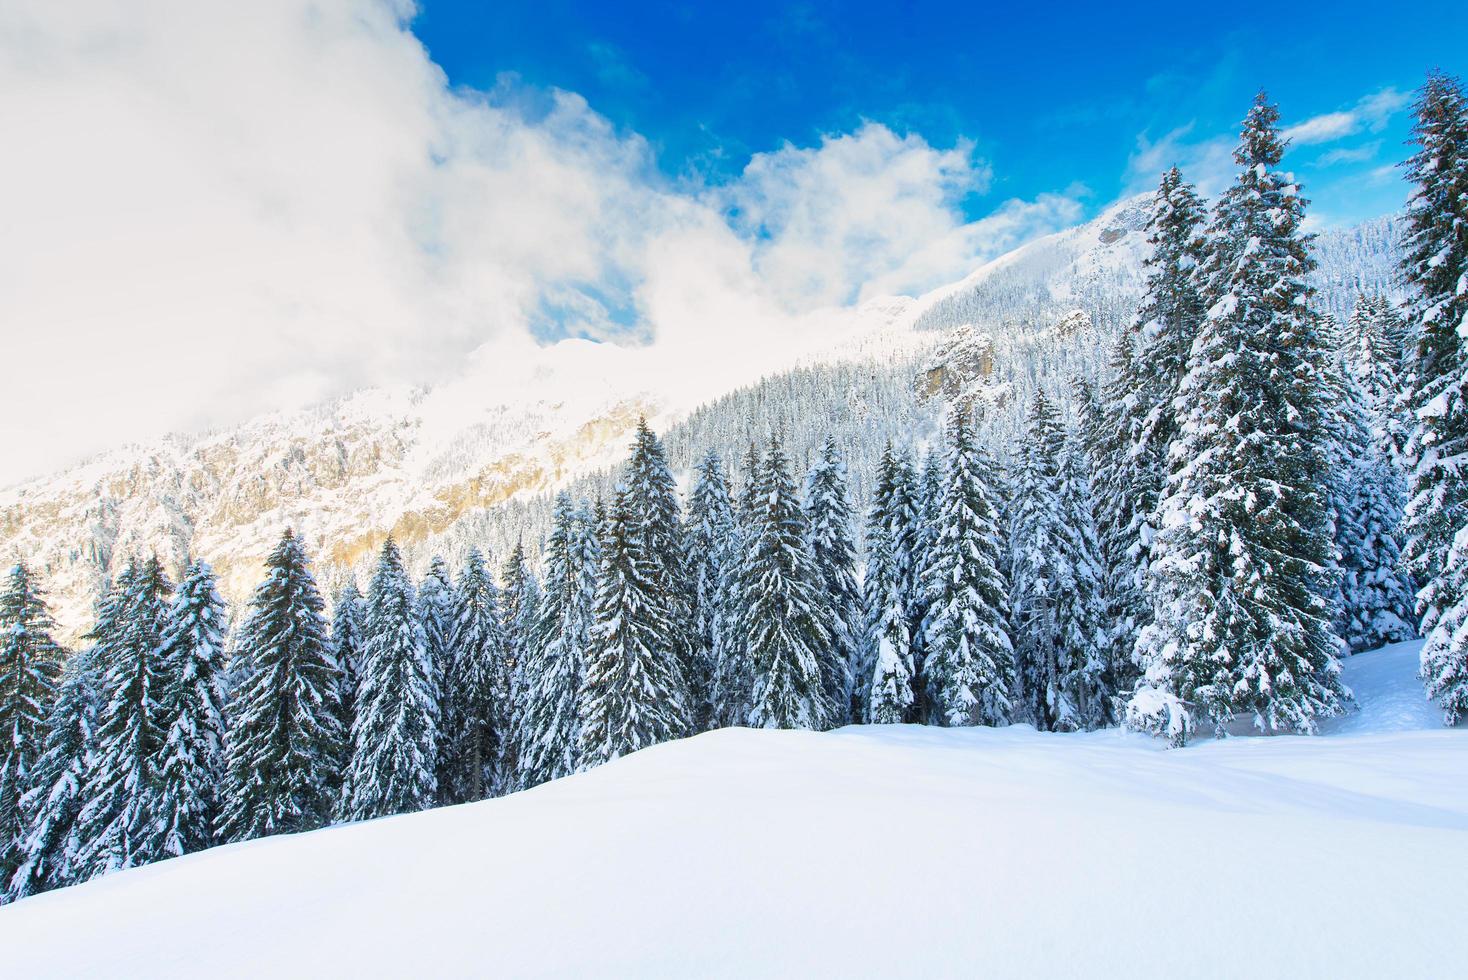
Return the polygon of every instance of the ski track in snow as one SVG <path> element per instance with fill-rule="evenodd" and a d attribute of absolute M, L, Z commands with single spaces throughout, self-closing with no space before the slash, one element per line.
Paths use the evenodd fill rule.
<path fill-rule="evenodd" d="M 1327 724 L 1324 737 L 1229 738 L 1175 751 L 1119 731 L 1043 736 L 1028 728 L 946 730 L 914 727 L 851 727 L 834 733 L 721 731 L 657 747 L 596 770 L 503 799 L 224 848 L 117 875 L 0 909 L 0 945 L 10 977 L 594 976 L 987 977 L 1446 977 L 1463 961 L 1462 894 L 1468 871 L 1468 731 L 1444 729 L 1415 676 L 1418 643 L 1350 657 L 1344 671 L 1361 709 Z"/>

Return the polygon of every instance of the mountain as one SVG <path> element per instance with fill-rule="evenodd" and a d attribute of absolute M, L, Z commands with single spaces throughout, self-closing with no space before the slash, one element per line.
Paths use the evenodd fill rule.
<path fill-rule="evenodd" d="M 1253 972 L 1279 977 L 1451 975 L 1468 833 L 1468 737 L 1443 727 L 1415 677 L 1418 643 L 1350 657 L 1344 675 L 1362 707 L 1315 737 L 1232 738 L 1168 752 L 1150 738 L 1115 731 L 1043 735 L 1024 725 L 1001 729 L 863 725 L 826 733 L 727 729 L 653 747 L 594 770 L 496 800 L 234 845 L 123 872 L 0 908 L 0 945 L 12 977 L 512 976 L 1097 977 L 1237 977 L 1242 955 Z"/>
<path fill-rule="evenodd" d="M 94 597 L 129 554 L 156 551 L 175 567 L 192 554 L 214 563 L 225 597 L 238 604 L 253 589 L 264 556 L 286 525 L 302 533 L 328 585 L 355 571 L 391 532 L 417 568 L 438 551 L 455 559 L 473 544 L 499 554 L 516 540 L 537 541 L 548 517 L 547 492 L 568 484 L 586 494 L 607 493 L 640 414 L 663 432 L 674 467 L 685 472 L 709 446 L 735 461 L 749 442 L 778 427 L 796 461 L 807 460 L 821 439 L 833 433 L 847 450 L 857 505 L 866 501 L 866 474 L 886 438 L 923 442 L 942 413 L 921 379 L 942 374 L 945 346 L 956 328 L 970 325 L 988 349 L 986 377 L 999 405 L 1018 406 L 1037 384 L 1061 391 L 1070 375 L 1103 372 L 1108 339 L 1131 317 L 1142 292 L 1147 195 L 1117 203 L 1088 224 L 1035 240 L 922 297 L 888 297 L 821 314 L 808 334 L 704 362 L 662 349 L 568 340 L 549 347 L 496 348 L 468 360 L 461 378 L 435 388 L 370 388 L 308 410 L 267 415 L 230 429 L 120 448 L 56 474 L 0 491 L 0 553 L 31 561 L 47 583 L 63 637 L 74 642 L 89 625 Z M 1394 219 L 1322 235 L 1317 243 L 1322 309 L 1347 311 L 1357 289 L 1391 289 L 1396 259 Z M 991 420 L 1001 450 L 1018 417 L 1000 411 Z"/>

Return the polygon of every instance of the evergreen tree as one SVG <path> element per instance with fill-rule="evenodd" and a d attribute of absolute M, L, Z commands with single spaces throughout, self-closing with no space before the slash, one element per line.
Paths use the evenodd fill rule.
<path fill-rule="evenodd" d="M 331 649 L 334 656 L 339 682 L 337 700 L 340 707 L 341 732 L 349 734 L 354 722 L 362 656 L 365 645 L 365 603 L 354 578 L 350 578 L 336 595 L 332 605 L 331 634 Z M 349 740 L 343 737 L 344 756 L 340 765 L 344 771 L 350 756 Z"/>
<path fill-rule="evenodd" d="M 165 621 L 158 654 L 163 680 L 161 715 L 164 732 L 160 772 L 160 802 L 155 815 L 163 835 L 162 851 L 170 857 L 202 849 L 214 843 L 224 771 L 224 635 L 226 616 L 211 567 L 200 559 L 188 564 Z"/>
<path fill-rule="evenodd" d="M 628 522 L 640 539 L 640 547 L 651 563 L 656 587 L 651 596 L 668 622 L 679 671 L 683 673 L 691 701 L 684 706 L 692 710 L 706 695 L 711 679 L 699 674 L 694 631 L 694 585 L 675 481 L 670 470 L 662 443 L 647 425 L 645 419 L 640 419 L 626 473 Z M 694 720 L 691 716 L 686 720 L 690 726 Z"/>
<path fill-rule="evenodd" d="M 832 706 L 832 725 L 844 724 L 849 720 L 854 678 L 852 672 L 857 657 L 856 649 L 860 640 L 862 599 L 856 576 L 856 553 L 853 539 L 852 512 L 847 487 L 846 467 L 834 439 L 828 437 L 807 477 L 805 495 L 805 510 L 808 533 L 807 547 L 819 574 L 818 590 L 824 597 L 832 641 L 827 649 L 829 655 L 820 665 L 826 701 Z"/>
<path fill-rule="evenodd" d="M 27 827 L 19 868 L 8 882 L 9 897 L 16 899 L 70 884 L 82 878 L 78 862 L 81 846 L 78 820 L 85 798 L 82 791 L 94 763 L 97 692 L 92 649 L 88 649 L 68 659 L 46 725 L 44 751 L 32 769 L 29 786 L 22 802 Z"/>
<path fill-rule="evenodd" d="M 440 768 L 453 802 L 473 802 L 487 797 L 500 779 L 495 766 L 503 734 L 511 720 L 504 676 L 506 668 L 505 637 L 500 617 L 500 595 L 479 550 L 470 550 L 458 584 L 458 611 L 456 655 L 449 669 L 444 690 Z"/>
<path fill-rule="evenodd" d="M 923 667 L 922 684 L 927 688 L 934 723 L 951 726 L 1008 723 L 1013 712 L 1014 652 L 1007 629 L 1008 583 L 1004 575 L 998 512 L 993 499 L 994 481 L 993 463 L 975 442 L 969 411 L 960 404 L 951 410 L 947 426 L 947 451 L 935 523 L 936 533 L 927 572 L 932 606 L 929 622 L 929 653 Z"/>
<path fill-rule="evenodd" d="M 500 758 L 496 760 L 498 771 L 511 783 L 518 770 L 518 747 L 514 735 L 519 729 L 518 719 L 523 709 L 522 668 L 538 616 L 540 593 L 538 582 L 530 569 L 522 542 L 517 542 L 502 571 L 502 623 L 506 661 L 500 679 L 501 687 L 496 696 L 496 701 L 506 706 L 505 721 L 499 746 Z"/>
<path fill-rule="evenodd" d="M 1050 700 L 1055 706 L 1053 727 L 1057 730 L 1084 730 L 1102 727 L 1112 719 L 1110 680 L 1114 675 L 1109 659 L 1110 650 L 1100 550 L 1094 519 L 1094 505 L 1086 460 L 1077 435 L 1068 436 L 1061 456 L 1059 506 L 1060 575 L 1055 587 L 1058 664 Z"/>
<path fill-rule="evenodd" d="M 1384 297 L 1359 295 L 1344 335 L 1342 349 L 1346 367 L 1359 389 L 1370 428 L 1379 453 L 1398 466 L 1403 466 L 1410 425 L 1403 396 L 1405 387 L 1403 372 L 1408 356 L 1405 347 L 1405 326 L 1401 317 Z"/>
<path fill-rule="evenodd" d="M 634 516 L 640 511 L 628 502 L 629 489 L 621 488 L 606 523 L 595 600 L 591 642 L 581 700 L 580 766 L 586 769 L 652 745 L 688 734 L 687 690 L 671 638 L 665 603 L 657 601 L 657 566 L 643 551 L 644 536 Z"/>
<path fill-rule="evenodd" d="M 1332 550 L 1324 487 L 1327 478 L 1325 352 L 1305 278 L 1312 268 L 1308 237 L 1299 230 L 1305 207 L 1293 177 L 1276 169 L 1285 148 L 1276 130 L 1278 112 L 1261 94 L 1246 119 L 1235 158 L 1241 172 L 1216 209 L 1209 295 L 1216 297 L 1194 346 L 1177 404 L 1187 410 L 1169 456 L 1171 467 L 1149 581 L 1155 619 L 1139 639 L 1138 651 L 1147 667 L 1145 680 L 1129 708 L 1129 723 L 1184 741 L 1194 715 L 1209 719 L 1219 730 L 1239 712 L 1251 713 L 1260 729 L 1314 732 L 1317 717 L 1338 713 L 1346 697 L 1338 679 L 1338 643 L 1316 581 Z"/>
<path fill-rule="evenodd" d="M 350 795 L 343 808 L 346 819 L 361 820 L 426 809 L 434 804 L 436 797 L 439 692 L 436 673 L 415 603 L 414 591 L 394 541 L 389 536 L 380 554 L 368 594 L 365 645 L 356 722 L 352 734 L 353 749 L 348 780 Z"/>
<path fill-rule="evenodd" d="M 786 458 L 777 441 L 772 437 L 764 465 L 760 495 L 763 501 L 757 513 L 740 572 L 746 606 L 741 615 L 754 681 L 748 724 L 756 728 L 824 728 L 833 712 L 824 692 L 822 665 L 831 658 L 832 637 L 820 572 L 806 546 L 806 527 Z"/>
<path fill-rule="evenodd" d="M 543 590 L 538 620 L 524 663 L 525 706 L 519 720 L 519 786 L 529 787 L 576 771 L 579 734 L 579 703 L 590 630 L 591 604 L 594 597 L 596 548 L 586 544 L 594 535 L 589 514 L 577 511 L 568 492 L 562 491 L 555 500 L 552 530 L 543 555 Z M 583 565 L 592 561 L 591 570 Z"/>
<path fill-rule="evenodd" d="M 1408 208 L 1403 274 L 1412 294 L 1407 318 L 1417 346 L 1411 360 L 1412 385 L 1409 400 L 1414 425 L 1405 454 L 1412 468 L 1410 498 L 1405 511 L 1407 567 L 1420 585 L 1417 606 L 1425 639 L 1420 664 L 1429 695 L 1440 698 L 1450 725 L 1468 710 L 1468 639 L 1459 628 L 1468 615 L 1468 557 L 1458 543 L 1468 522 L 1468 486 L 1460 462 L 1468 451 L 1468 356 L 1463 349 L 1468 328 L 1468 179 L 1468 101 L 1457 78 L 1433 72 L 1417 97 L 1413 138 L 1417 150 L 1406 163 L 1407 177 L 1415 186 Z"/>
<path fill-rule="evenodd" d="M 1067 573 L 1064 566 L 1060 467 L 1064 436 L 1059 417 L 1043 391 L 1035 391 L 1011 511 L 1011 587 L 1017 670 L 1024 713 L 1042 730 L 1054 728 L 1066 707 L 1058 700 L 1060 661 L 1062 657 L 1058 603 L 1060 583 Z"/>
<path fill-rule="evenodd" d="M 416 606 L 436 685 L 441 687 L 441 683 L 455 657 L 456 627 L 458 618 L 457 597 L 450 570 L 443 558 L 435 556 L 431 561 L 429 569 L 418 589 Z"/>
<path fill-rule="evenodd" d="M 1094 433 L 1088 440 L 1095 460 L 1098 541 L 1106 574 L 1105 591 L 1111 624 L 1108 657 L 1120 685 L 1135 678 L 1130 659 L 1138 635 L 1153 616 L 1145 584 L 1157 527 L 1156 512 L 1166 481 L 1168 450 L 1178 433 L 1176 395 L 1187 368 L 1189 353 L 1206 313 L 1201 269 L 1207 261 L 1206 212 L 1194 188 L 1174 166 L 1163 175 L 1153 200 L 1147 226 L 1151 253 L 1145 261 L 1147 292 L 1134 324 L 1119 336 L 1111 357 L 1111 376 L 1105 388 L 1106 419 L 1100 440 Z"/>
<path fill-rule="evenodd" d="M 730 583 L 739 554 L 736 543 L 738 530 L 730 492 L 719 456 L 710 450 L 699 464 L 690 497 L 688 535 L 694 590 L 697 676 L 708 678 L 707 690 L 693 693 L 701 703 L 696 715 L 701 729 L 730 723 L 731 718 L 720 710 L 732 699 L 729 676 L 736 654 L 729 652 L 738 644 L 731 624 L 733 590 Z"/>
<path fill-rule="evenodd" d="M 852 705 L 855 714 L 873 723 L 884 724 L 916 720 L 916 666 L 913 660 L 909 609 L 914 589 L 912 551 L 915 515 L 910 473 L 905 457 L 887 443 L 881 456 L 867 522 L 867 567 L 864 579 L 865 637 L 862 660 L 855 672 L 863 682 L 858 688 L 861 703 Z"/>
<path fill-rule="evenodd" d="M 167 732 L 167 680 L 159 648 L 169 608 L 170 585 L 156 555 L 120 576 L 120 608 L 107 611 L 106 635 L 97 637 L 96 646 L 104 694 L 97 722 L 98 760 L 85 785 L 86 803 L 79 818 L 82 850 L 77 860 L 84 878 L 153 862 L 167 855 L 160 817 L 162 802 L 160 762 Z"/>
<path fill-rule="evenodd" d="M 31 783 L 36 762 L 43 750 L 47 720 L 60 671 L 61 653 L 51 634 L 55 624 L 27 566 L 19 563 L 13 566 L 0 592 L 0 899 L 22 862 L 27 828 L 22 798 Z"/>
<path fill-rule="evenodd" d="M 265 576 L 250 601 L 237 645 L 248 670 L 230 706 L 230 724 L 226 739 L 227 796 L 218 833 L 222 840 L 239 841 L 273 834 L 299 832 L 323 826 L 330 820 L 341 779 L 340 762 L 344 755 L 339 696 L 341 680 L 327 634 L 323 603 L 301 542 L 288 528 L 265 562 Z"/>

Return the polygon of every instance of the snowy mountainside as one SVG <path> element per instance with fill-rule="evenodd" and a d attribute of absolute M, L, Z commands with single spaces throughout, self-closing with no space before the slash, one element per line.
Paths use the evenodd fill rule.
<path fill-rule="evenodd" d="M 812 336 L 733 364 L 666 363 L 644 350 L 573 340 L 545 348 L 527 346 L 470 362 L 460 380 L 432 389 L 368 389 L 309 410 L 268 415 L 227 430 L 118 449 L 57 474 L 0 491 L 0 556 L 29 560 L 46 581 L 64 639 L 74 642 L 89 625 L 95 594 L 129 553 L 155 550 L 173 566 L 192 553 L 214 563 L 226 598 L 236 603 L 248 597 L 265 554 L 288 523 L 301 531 L 328 585 L 359 566 L 391 531 L 417 571 L 437 551 L 457 560 L 472 545 L 498 556 L 519 538 L 533 545 L 547 523 L 549 491 L 571 484 L 581 494 L 607 493 L 640 413 L 664 433 L 673 467 L 686 473 L 706 448 L 718 448 L 733 465 L 749 441 L 779 430 L 794 461 L 805 462 L 827 434 L 835 435 L 849 456 L 855 501 L 865 503 L 867 477 L 885 439 L 923 442 L 935 432 L 942 408 L 913 385 L 952 328 L 975 323 L 993 342 L 993 387 L 1013 408 L 990 419 L 1000 453 L 1018 424 L 1018 409 L 1034 386 L 1062 389 L 1071 375 L 1095 377 L 1103 371 L 1110 337 L 1132 316 L 1142 288 L 1147 196 L 1122 201 L 1084 225 L 1034 241 L 923 297 L 888 297 L 824 314 Z M 1322 305 L 1347 306 L 1360 284 L 1384 282 L 1395 257 L 1391 222 L 1320 235 Z"/>
<path fill-rule="evenodd" d="M 1149 738 L 1114 731 L 1043 735 L 1024 725 L 997 730 L 865 725 L 831 732 L 722 730 L 644 750 L 595 770 L 496 800 L 223 847 L 102 878 L 0 907 L 0 946 L 15 977 L 483 976 L 632 976 L 1237 977 L 1242 956 L 1272 976 L 1438 976 L 1451 974 L 1461 936 L 1461 887 L 1468 861 L 1468 732 L 1444 729 L 1414 675 L 1418 643 L 1350 657 L 1344 675 L 1361 708 L 1315 737 L 1228 738 L 1168 752 Z"/>

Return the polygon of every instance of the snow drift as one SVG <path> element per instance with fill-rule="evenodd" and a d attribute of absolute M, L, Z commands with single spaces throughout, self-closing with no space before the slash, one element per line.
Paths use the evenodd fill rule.
<path fill-rule="evenodd" d="M 1352 657 L 1345 670 L 1362 710 L 1330 724 L 1324 737 L 1239 738 L 1167 752 L 1150 740 L 1117 732 L 1045 736 L 1028 729 L 847 728 L 830 734 L 725 730 L 647 750 L 600 769 L 499 800 L 217 849 L 25 900 L 0 910 L 0 944 L 11 977 L 570 976 L 1414 976 L 1447 975 L 1463 953 L 1461 888 L 1468 873 L 1468 743 L 1462 730 L 1444 730 L 1415 677 L 1417 643 Z"/>

